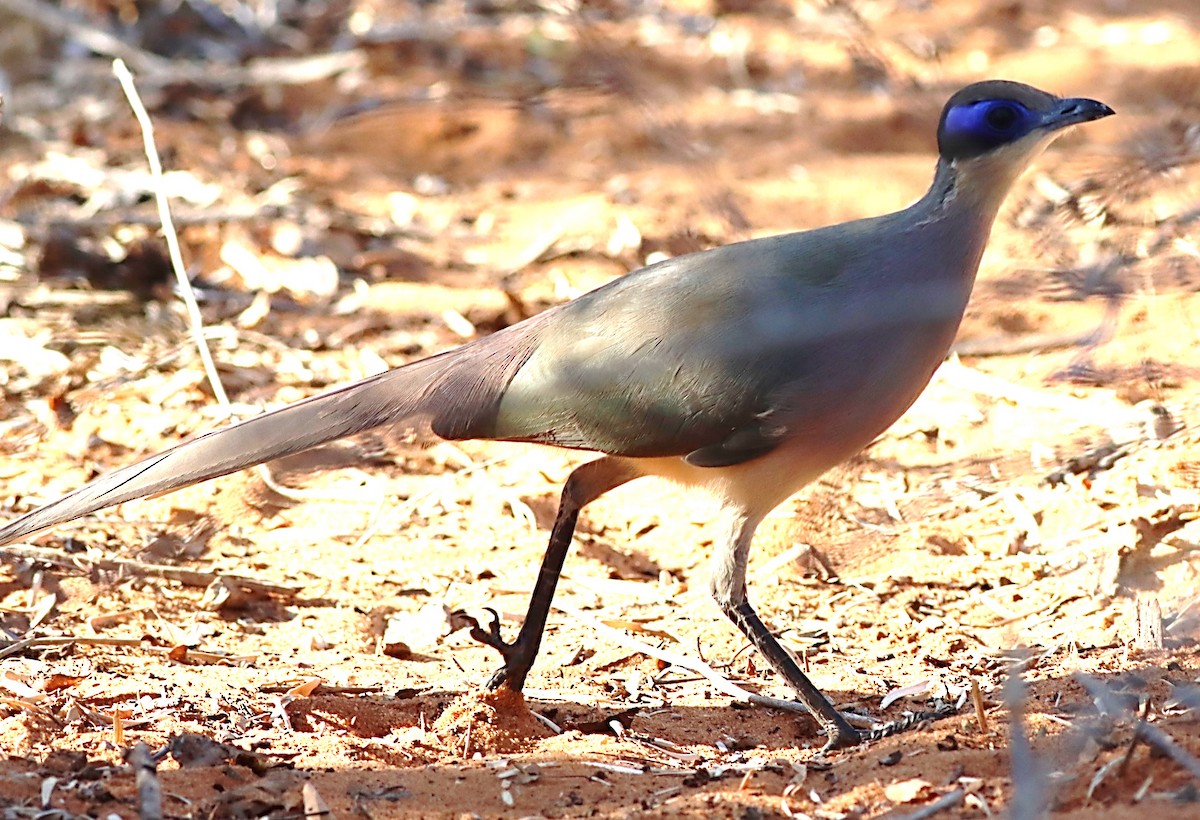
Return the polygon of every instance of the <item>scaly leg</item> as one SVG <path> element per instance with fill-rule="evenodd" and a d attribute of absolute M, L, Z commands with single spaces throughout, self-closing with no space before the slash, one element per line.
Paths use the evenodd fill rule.
<path fill-rule="evenodd" d="M 747 600 L 745 578 L 748 555 L 754 532 L 762 516 L 751 516 L 743 510 L 729 506 L 721 513 L 729 531 L 715 553 L 710 587 L 713 596 L 724 613 L 751 642 L 771 667 L 782 676 L 795 691 L 801 704 L 808 710 L 823 728 L 828 739 L 825 751 L 859 744 L 864 739 L 859 731 L 853 728 L 818 688 L 807 677 L 793 658 L 765 626 Z"/>
<path fill-rule="evenodd" d="M 488 687 L 494 689 L 503 684 L 513 691 L 521 691 L 538 652 L 559 576 L 572 541 L 579 513 L 582 508 L 605 493 L 639 476 L 626 461 L 605 457 L 582 465 L 572 472 L 564 486 L 556 518 L 523 624 L 516 639 L 509 644 L 500 636 L 498 616 L 492 611 L 492 620 L 486 629 L 477 625 L 470 632 L 472 638 L 496 649 L 504 657 L 504 665 L 489 680 Z"/>

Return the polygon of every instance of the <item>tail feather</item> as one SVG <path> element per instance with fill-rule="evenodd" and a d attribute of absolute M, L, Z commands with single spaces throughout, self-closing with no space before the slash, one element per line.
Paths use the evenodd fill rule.
<path fill-rule="evenodd" d="M 34 533 L 116 504 L 175 490 L 383 426 L 431 433 L 447 439 L 490 438 L 494 434 L 496 416 L 505 390 L 560 313 L 554 307 L 524 321 L 450 351 L 412 363 L 201 436 L 104 476 L 0 528 L 0 546 Z"/>
<path fill-rule="evenodd" d="M 141 461 L 102 476 L 80 488 L 0 528 L 0 545 L 113 505 L 174 490 L 303 451 L 331 441 L 385 425 L 418 426 L 422 416 L 438 410 L 430 406 L 430 396 L 436 400 L 439 377 L 460 358 L 452 351 L 327 392 L 203 435 Z"/>

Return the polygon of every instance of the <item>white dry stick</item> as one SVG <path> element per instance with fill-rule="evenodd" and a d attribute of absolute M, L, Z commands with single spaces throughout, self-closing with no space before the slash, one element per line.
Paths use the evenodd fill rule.
<path fill-rule="evenodd" d="M 326 818 L 326 820 L 332 820 L 333 814 L 314 786 L 310 780 L 302 786 L 302 798 L 305 818 Z"/>
<path fill-rule="evenodd" d="M 809 714 L 808 710 L 798 702 L 780 699 L 754 693 L 735 684 L 700 659 L 652 646 L 629 636 L 622 631 L 610 627 L 569 605 L 555 601 L 553 607 L 587 625 L 599 634 L 619 645 L 685 670 L 697 673 L 709 681 L 716 690 L 738 701 L 801 714 Z M 857 716 L 845 715 L 853 722 Z"/>
<path fill-rule="evenodd" d="M 941 812 L 954 808 L 965 801 L 967 794 L 964 788 L 959 788 L 945 794 L 931 803 L 913 812 L 897 816 L 897 820 L 926 820 Z"/>
<path fill-rule="evenodd" d="M 142 131 L 144 147 L 151 173 L 156 203 L 173 270 L 177 279 L 180 293 L 188 312 L 190 327 L 215 398 L 220 406 L 228 412 L 229 402 L 204 337 L 203 321 L 189 280 L 185 271 L 178 240 L 169 208 L 160 159 L 154 140 L 153 127 L 148 114 L 135 88 L 132 75 L 124 61 L 118 58 L 113 61 L 113 72 L 119 81 Z"/>

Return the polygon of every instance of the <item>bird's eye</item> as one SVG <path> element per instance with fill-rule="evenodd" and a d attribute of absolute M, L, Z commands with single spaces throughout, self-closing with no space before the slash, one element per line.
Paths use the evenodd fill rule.
<path fill-rule="evenodd" d="M 987 112 L 985 118 L 988 125 L 999 131 L 1006 131 L 1010 129 L 1021 119 L 1019 113 L 1013 106 L 1006 104 L 998 104 L 991 107 Z"/>
<path fill-rule="evenodd" d="M 1002 98 L 972 101 L 948 106 L 943 115 L 939 130 L 939 148 L 945 156 L 965 157 L 982 154 L 1000 146 L 1016 142 L 1038 127 L 1039 115 L 1017 100 Z"/>

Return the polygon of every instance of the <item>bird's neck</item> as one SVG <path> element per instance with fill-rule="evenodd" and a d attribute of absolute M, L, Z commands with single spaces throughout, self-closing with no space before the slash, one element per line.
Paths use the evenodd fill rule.
<path fill-rule="evenodd" d="M 1000 206 L 1016 178 L 1009 168 L 979 161 L 960 163 L 939 158 L 933 181 L 926 194 L 911 207 L 920 223 L 947 220 L 956 222 L 964 218 L 988 230 L 995 218 Z"/>
<path fill-rule="evenodd" d="M 958 170 L 954 162 L 939 158 L 935 170 L 933 182 L 925 195 L 917 204 L 923 206 L 932 212 L 940 212 L 951 206 L 958 198 L 959 191 Z"/>
<path fill-rule="evenodd" d="M 939 158 L 932 185 L 927 193 L 914 207 L 922 211 L 919 218 L 923 220 L 937 220 L 961 214 L 990 228 L 1003 201 L 1018 179 L 1030 165 L 1063 131 L 1059 130 L 1048 133 L 1041 133 L 979 156 L 956 160 Z"/>
<path fill-rule="evenodd" d="M 916 257 L 926 260 L 928 264 L 916 266 L 906 274 L 912 277 L 914 284 L 923 287 L 937 281 L 941 299 L 953 299 L 952 309 L 947 308 L 946 315 L 960 313 L 968 298 L 997 213 L 1010 184 L 994 185 L 986 184 L 979 174 L 990 169 L 939 159 L 932 184 L 925 195 L 908 208 L 887 218 L 894 229 L 890 243 L 894 248 L 905 242 Z M 895 281 L 897 274 L 895 270 L 888 270 L 889 281 Z"/>

